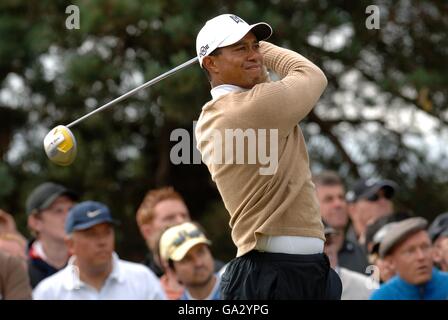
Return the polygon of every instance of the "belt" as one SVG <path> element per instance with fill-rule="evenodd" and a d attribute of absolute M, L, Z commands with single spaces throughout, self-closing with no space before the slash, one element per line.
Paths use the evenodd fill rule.
<path fill-rule="evenodd" d="M 275 253 L 296 254 L 316 254 L 323 253 L 324 246 L 324 242 L 322 239 L 313 237 L 293 236 L 275 236 L 261 235 L 257 240 L 255 250 L 265 252 Z"/>

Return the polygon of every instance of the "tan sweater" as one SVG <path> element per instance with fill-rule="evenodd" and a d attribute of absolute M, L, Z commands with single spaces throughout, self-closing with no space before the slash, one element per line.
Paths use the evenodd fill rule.
<path fill-rule="evenodd" d="M 326 77 L 320 69 L 304 57 L 297 53 L 266 42 L 260 42 L 261 51 L 267 68 L 273 70 L 281 77 L 280 81 L 261 83 L 246 91 L 229 93 L 207 103 L 203 108 L 196 127 L 197 146 L 215 182 L 230 216 L 230 226 L 232 230 L 232 238 L 238 249 L 237 256 L 240 256 L 255 248 L 257 239 L 261 234 L 277 236 L 304 236 L 325 239 L 314 186 L 311 180 L 308 155 L 303 135 L 298 123 L 309 113 L 316 103 L 327 85 Z M 238 164 L 235 159 L 226 163 L 224 157 L 225 151 L 217 150 L 216 131 L 220 133 L 224 142 L 226 129 L 240 129 L 245 132 L 252 129 L 266 129 L 267 150 L 276 143 L 270 143 L 272 137 L 276 137 L 272 130 L 277 130 L 278 138 L 273 140 L 278 144 L 278 167 L 273 175 L 260 174 L 260 169 L 268 166 L 260 162 L 258 156 L 256 164 L 250 164 L 248 153 L 250 149 L 245 143 L 244 164 Z M 212 160 L 222 152 L 221 164 Z M 233 156 L 237 150 L 234 146 Z"/>

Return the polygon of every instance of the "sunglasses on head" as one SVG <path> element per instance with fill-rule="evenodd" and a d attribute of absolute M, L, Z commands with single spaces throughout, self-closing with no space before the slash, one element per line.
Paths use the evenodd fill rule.
<path fill-rule="evenodd" d="M 192 239 L 200 237 L 203 235 L 201 231 L 199 230 L 193 230 L 189 232 L 183 231 L 179 232 L 178 237 L 171 243 L 176 247 L 177 247 L 181 245 L 188 239 Z"/>

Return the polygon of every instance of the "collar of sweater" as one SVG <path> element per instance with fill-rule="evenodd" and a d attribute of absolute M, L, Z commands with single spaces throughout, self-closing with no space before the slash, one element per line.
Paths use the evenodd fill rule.
<path fill-rule="evenodd" d="M 233 92 L 240 92 L 245 91 L 247 90 L 241 87 L 229 84 L 224 84 L 215 87 L 210 90 L 213 100 L 215 100 L 224 95 Z"/>

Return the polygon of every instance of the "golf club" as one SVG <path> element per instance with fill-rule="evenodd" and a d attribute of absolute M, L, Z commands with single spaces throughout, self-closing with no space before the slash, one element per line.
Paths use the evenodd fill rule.
<path fill-rule="evenodd" d="M 44 148 L 47 155 L 50 160 L 58 165 L 67 166 L 73 162 L 76 156 L 77 150 L 77 145 L 76 140 L 69 128 L 73 127 L 80 122 L 97 113 L 100 112 L 133 95 L 138 91 L 149 87 L 155 84 L 182 69 L 197 62 L 199 58 L 195 57 L 178 66 L 137 87 L 109 102 L 103 105 L 65 126 L 60 125 L 51 130 L 44 138 Z"/>

